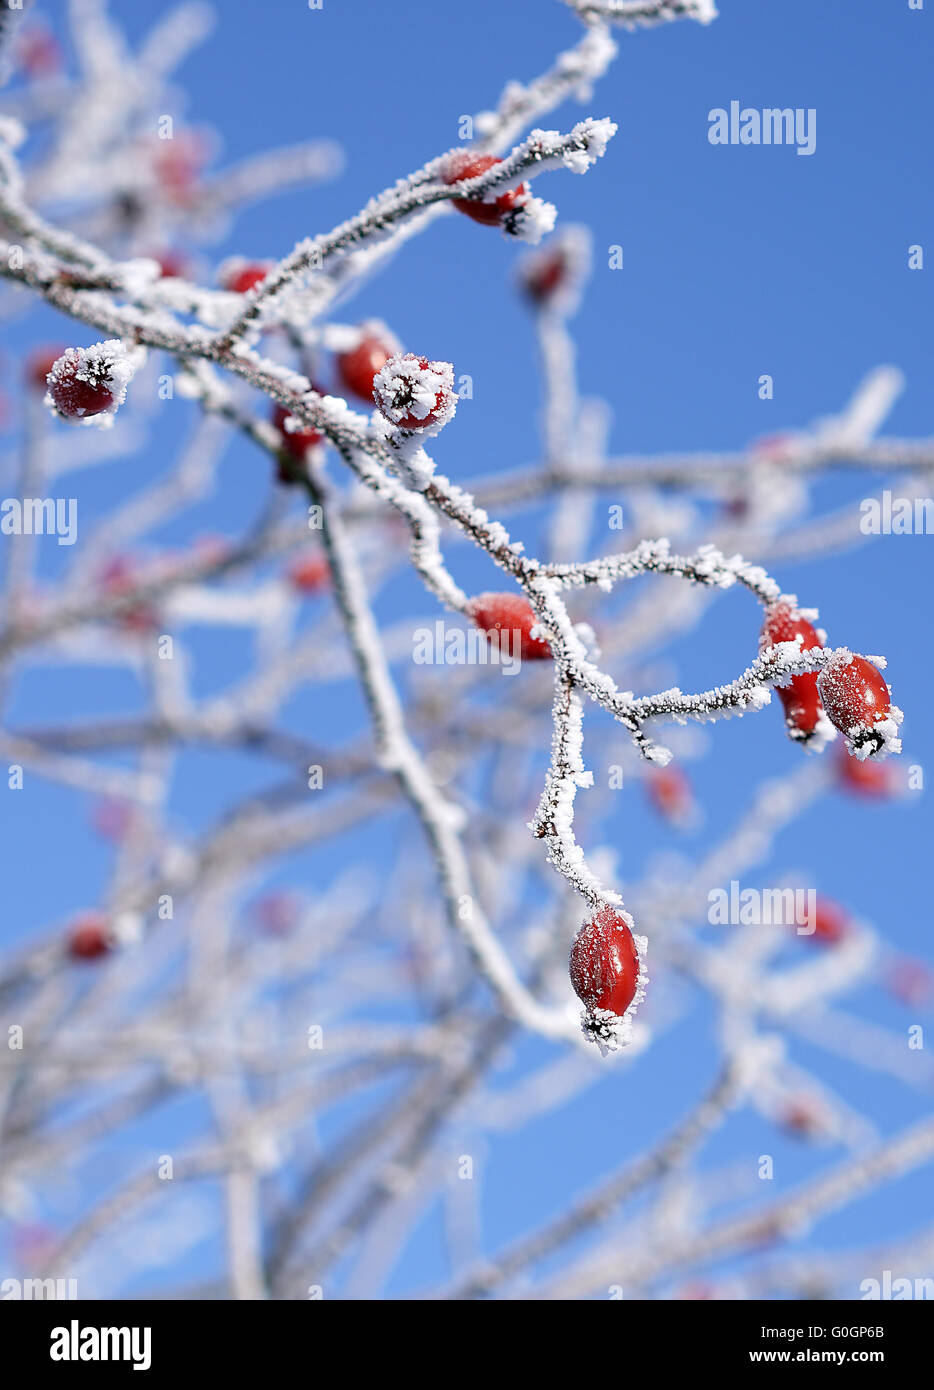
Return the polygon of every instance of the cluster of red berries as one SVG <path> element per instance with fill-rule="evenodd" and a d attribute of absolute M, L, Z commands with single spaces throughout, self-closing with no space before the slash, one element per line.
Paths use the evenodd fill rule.
<path fill-rule="evenodd" d="M 891 715 L 890 692 L 878 668 L 864 657 L 847 654 L 828 663 L 819 673 L 809 672 L 791 677 L 787 685 L 778 687 L 789 735 L 794 739 L 807 742 L 817 734 L 824 714 L 855 748 L 871 753 L 883 748 L 885 740 L 876 726 Z M 760 638 L 760 651 L 781 643 L 795 642 L 802 651 L 824 647 L 822 637 L 809 620 L 785 601 L 773 605 L 767 612 Z"/>

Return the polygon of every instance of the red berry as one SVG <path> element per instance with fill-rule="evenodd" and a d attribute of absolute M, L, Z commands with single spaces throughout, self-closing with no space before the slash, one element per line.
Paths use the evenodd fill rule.
<path fill-rule="evenodd" d="M 101 585 L 108 596 L 121 598 L 140 583 L 138 566 L 128 556 L 116 555 L 104 567 L 100 576 Z M 146 632 L 157 626 L 158 620 L 155 610 L 144 602 L 121 607 L 114 620 L 129 631 Z"/>
<path fill-rule="evenodd" d="M 527 266 L 522 275 L 522 284 L 528 295 L 535 303 L 544 303 L 551 299 L 556 290 L 560 288 L 566 276 L 567 269 L 565 259 L 558 251 L 548 251 Z"/>
<path fill-rule="evenodd" d="M 103 839 L 115 842 L 122 840 L 126 834 L 132 818 L 132 805 L 126 800 L 121 798 L 107 797 L 98 802 L 94 808 L 92 817 L 94 829 Z"/>
<path fill-rule="evenodd" d="M 850 918 L 844 909 L 838 904 L 830 899 L 818 898 L 813 920 L 810 924 L 813 928 L 810 938 L 827 946 L 838 945 L 850 932 Z"/>
<path fill-rule="evenodd" d="M 262 931 L 274 936 L 284 936 L 293 931 L 298 924 L 301 914 L 301 902 L 296 894 L 285 891 L 274 891 L 265 895 L 255 903 L 254 910 L 256 921 Z"/>
<path fill-rule="evenodd" d="M 339 354 L 336 359 L 337 366 L 342 382 L 347 389 L 365 401 L 372 402 L 375 376 L 395 353 L 395 347 L 374 334 L 366 334 L 352 350 Z"/>
<path fill-rule="evenodd" d="M 667 820 L 675 824 L 683 824 L 690 819 L 694 810 L 694 803 L 689 780 L 683 770 L 674 766 L 652 768 L 646 773 L 645 786 L 648 797 L 657 812 Z"/>
<path fill-rule="evenodd" d="M 609 907 L 604 907 L 577 933 L 570 954 L 570 978 L 575 991 L 589 1012 L 604 1010 L 622 1017 L 632 1002 L 638 987 L 640 971 L 639 955 L 630 928 L 622 916 Z"/>
<path fill-rule="evenodd" d="M 435 361 L 409 353 L 391 356 L 376 375 L 373 384 L 373 396 L 380 412 L 395 427 L 409 431 L 434 430 L 449 419 L 458 400 L 453 390 L 453 367 L 450 363 Z"/>
<path fill-rule="evenodd" d="M 716 1300 L 716 1291 L 712 1285 L 697 1280 L 685 1286 L 676 1296 L 679 1300 L 694 1301 L 709 1301 Z"/>
<path fill-rule="evenodd" d="M 452 199 L 453 207 L 482 225 L 497 225 L 527 196 L 528 188 L 523 184 L 517 188 L 509 190 L 489 202 L 476 199 Z M 476 154 L 466 150 L 450 157 L 442 174 L 443 181 L 450 185 L 476 177 L 503 161 L 496 156 L 485 154 Z"/>
<path fill-rule="evenodd" d="M 520 284 L 526 295 L 534 304 L 545 306 L 562 299 L 571 308 L 569 292 L 579 289 L 590 265 L 590 237 L 580 228 L 571 226 L 563 229 L 541 250 L 526 257 L 519 267 Z"/>
<path fill-rule="evenodd" d="M 789 1101 L 781 1117 L 783 1126 L 788 1132 L 802 1138 L 812 1137 L 820 1133 L 824 1127 L 824 1117 L 823 1112 L 816 1102 L 806 1097 L 799 1097 Z"/>
<path fill-rule="evenodd" d="M 92 960 L 108 953 L 112 944 L 106 921 L 101 915 L 92 913 L 79 918 L 70 926 L 68 938 L 68 952 L 73 959 Z"/>
<path fill-rule="evenodd" d="M 813 736 L 819 722 L 822 708 L 816 672 L 810 672 L 792 677 L 788 685 L 776 688 L 784 709 L 786 726 L 791 737 L 799 741 L 806 741 Z M 785 603 L 777 603 L 768 610 L 760 637 L 760 651 L 783 642 L 800 641 L 801 650 L 823 647 L 820 637 L 811 623 Z"/>
<path fill-rule="evenodd" d="M 181 205 L 189 204 L 195 195 L 201 171 L 208 159 L 209 151 L 205 139 L 195 131 L 181 131 L 172 138 L 156 141 L 153 153 L 153 167 L 158 182 L 167 198 L 174 203 Z"/>
<path fill-rule="evenodd" d="M 84 379 L 90 372 L 86 358 L 75 349 L 70 349 L 53 365 L 48 383 L 48 392 L 59 415 L 71 419 L 86 419 L 108 411 L 114 404 L 114 395 L 107 382 L 107 378 L 98 374 L 96 379 Z"/>
<path fill-rule="evenodd" d="M 181 253 L 173 251 L 167 251 L 154 257 L 160 268 L 161 278 L 169 278 L 182 277 L 186 274 L 187 262 Z"/>
<path fill-rule="evenodd" d="M 272 414 L 272 421 L 279 433 L 283 449 L 296 461 L 303 464 L 307 450 L 321 441 L 324 437 L 319 431 L 312 429 L 290 431 L 285 428 L 285 422 L 290 416 L 290 412 L 280 404 L 275 403 Z M 292 481 L 291 475 L 286 481 Z"/>
<path fill-rule="evenodd" d="M 830 662 L 819 674 L 818 687 L 827 715 L 836 727 L 857 747 L 870 743 L 876 751 L 883 746 L 884 738 L 874 727 L 878 721 L 887 719 L 891 710 L 890 696 L 887 684 L 876 666 L 861 656 L 851 656 Z"/>
<path fill-rule="evenodd" d="M 477 627 L 486 632 L 491 642 L 509 655 L 515 656 L 517 644 L 521 659 L 541 660 L 552 658 L 551 648 L 545 640 L 531 635 L 531 629 L 537 624 L 538 620 L 529 602 L 520 595 L 508 593 L 483 593 L 471 601 L 468 612 Z"/>
<path fill-rule="evenodd" d="M 330 576 L 330 568 L 324 555 L 317 552 L 313 552 L 298 558 L 289 571 L 289 578 L 293 587 L 301 593 L 316 593 L 328 584 Z"/>
<path fill-rule="evenodd" d="M 837 772 L 840 785 L 846 790 L 861 796 L 871 798 L 886 798 L 894 795 L 896 791 L 896 782 L 893 766 L 887 762 L 882 762 L 872 759 L 859 759 L 850 755 L 845 746 L 841 745 L 837 766 Z"/>
<path fill-rule="evenodd" d="M 268 265 L 256 263 L 248 263 L 237 268 L 224 278 L 223 288 L 233 292 L 244 294 L 264 281 L 268 273 Z"/>
<path fill-rule="evenodd" d="M 787 433 L 778 433 L 757 438 L 751 446 L 751 452 L 772 462 L 778 462 L 786 459 L 795 452 L 798 446 L 798 441 L 795 436 Z"/>
<path fill-rule="evenodd" d="M 37 349 L 27 358 L 26 367 L 26 381 L 44 393 L 48 386 L 47 378 L 55 363 L 67 350 L 66 345 L 55 347 L 42 347 Z"/>
<path fill-rule="evenodd" d="M 900 957 L 891 968 L 888 977 L 888 987 L 893 996 L 901 1002 L 911 1007 L 923 1007 L 929 1005 L 934 999 L 934 975 L 924 962 L 907 957 Z"/>
<path fill-rule="evenodd" d="M 31 28 L 17 38 L 18 59 L 25 72 L 32 77 L 42 77 L 51 75 L 60 71 L 62 67 L 62 51 L 53 34 L 44 28 L 34 24 Z"/>

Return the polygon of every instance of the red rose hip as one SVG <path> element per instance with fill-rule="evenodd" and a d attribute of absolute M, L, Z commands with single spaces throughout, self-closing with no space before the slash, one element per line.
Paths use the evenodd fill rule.
<path fill-rule="evenodd" d="M 820 722 L 822 707 L 816 672 L 808 672 L 792 677 L 788 685 L 776 687 L 783 707 L 788 735 L 797 741 L 806 742 L 814 735 Z M 788 603 L 777 603 L 768 610 L 760 637 L 760 651 L 784 642 L 797 642 L 803 651 L 823 646 L 816 630 L 810 622 L 799 614 Z"/>
<path fill-rule="evenodd" d="M 523 201 L 527 194 L 526 186 L 522 184 L 489 201 L 477 199 L 452 199 L 453 205 L 456 209 L 482 225 L 496 226 Z M 443 181 L 449 185 L 475 178 L 502 162 L 500 158 L 487 154 L 477 154 L 466 150 L 453 156 L 448 160 L 442 175 Z"/>
<path fill-rule="evenodd" d="M 576 993 L 589 1012 L 605 1011 L 618 1016 L 623 1016 L 635 997 L 639 985 L 640 959 L 632 933 L 625 919 L 611 908 L 604 906 L 578 932 L 571 949 L 569 965 L 571 983 Z"/>
<path fill-rule="evenodd" d="M 104 377 L 90 378 L 84 361 L 74 349 L 70 349 L 53 366 L 49 373 L 48 392 L 58 414 L 67 419 L 85 419 L 110 411 L 114 404 L 114 394 Z"/>
<path fill-rule="evenodd" d="M 326 556 L 317 552 L 312 552 L 298 558 L 289 570 L 289 577 L 292 587 L 300 593 L 309 594 L 318 592 L 328 584 L 330 576 L 330 570 Z"/>
<path fill-rule="evenodd" d="M 531 634 L 538 620 L 529 602 L 519 594 L 501 593 L 484 593 L 473 599 L 467 610 L 475 625 L 485 632 L 493 645 L 511 656 L 519 655 L 521 659 L 540 660 L 551 658 L 552 653 L 548 642 Z"/>
<path fill-rule="evenodd" d="M 351 392 L 367 402 L 372 402 L 375 376 L 394 354 L 396 348 L 374 333 L 365 333 L 354 348 L 337 356 L 336 365 L 343 385 Z"/>
<path fill-rule="evenodd" d="M 297 462 L 303 462 L 308 449 L 317 444 L 324 438 L 318 430 L 310 429 L 291 431 L 286 428 L 285 423 L 290 417 L 290 412 L 278 403 L 273 406 L 272 422 L 279 434 L 282 448 Z"/>
<path fill-rule="evenodd" d="M 875 728 L 877 724 L 888 720 L 891 713 L 890 693 L 883 677 L 875 665 L 863 657 L 846 653 L 831 661 L 818 676 L 818 688 L 828 717 L 857 749 L 868 747 L 870 753 L 881 749 L 886 741 L 884 735 Z"/>
<path fill-rule="evenodd" d="M 108 953 L 112 944 L 105 919 L 97 914 L 90 913 L 75 920 L 69 930 L 67 947 L 69 955 L 75 960 L 94 960 Z"/>
<path fill-rule="evenodd" d="M 245 294 L 263 282 L 268 274 L 269 266 L 261 263 L 246 263 L 230 269 L 223 277 L 223 288 L 236 293 Z"/>
<path fill-rule="evenodd" d="M 425 431 L 436 433 L 453 416 L 457 400 L 454 390 L 454 370 L 451 363 L 430 360 L 412 353 L 391 356 L 376 374 L 373 383 L 373 397 L 381 415 L 398 429 L 414 432 Z"/>
<path fill-rule="evenodd" d="M 850 931 L 850 919 L 847 913 L 838 903 L 826 898 L 818 898 L 812 922 L 813 930 L 810 934 L 813 940 L 825 946 L 836 946 L 848 936 Z"/>

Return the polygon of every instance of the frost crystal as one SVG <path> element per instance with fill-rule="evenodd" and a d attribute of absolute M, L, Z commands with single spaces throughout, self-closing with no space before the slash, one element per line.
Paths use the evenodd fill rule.
<path fill-rule="evenodd" d="M 454 390 L 454 371 L 452 363 L 433 361 L 409 353 L 392 357 L 379 371 L 374 380 L 374 395 L 382 415 L 399 429 L 417 430 L 424 435 L 435 435 L 453 417 L 456 409 L 457 396 Z"/>

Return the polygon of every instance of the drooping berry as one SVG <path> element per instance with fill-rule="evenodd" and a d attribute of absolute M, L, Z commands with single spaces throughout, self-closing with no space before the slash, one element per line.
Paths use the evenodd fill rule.
<path fill-rule="evenodd" d="M 537 660 L 550 659 L 552 655 L 550 645 L 542 638 L 531 634 L 538 620 L 528 600 L 519 594 L 489 592 L 479 595 L 471 601 L 467 610 L 475 625 L 485 632 L 493 645 L 513 658 L 517 653 L 522 660 Z"/>
<path fill-rule="evenodd" d="M 304 594 L 314 594 L 327 586 L 330 578 L 330 569 L 326 558 L 321 552 L 313 551 L 300 557 L 294 562 L 289 571 L 289 579 L 293 588 Z"/>
<path fill-rule="evenodd" d="M 308 450 L 322 441 L 324 436 L 315 429 L 288 430 L 285 423 L 290 417 L 290 411 L 276 402 L 272 412 L 272 422 L 279 434 L 282 448 L 288 456 L 298 464 L 303 464 Z M 294 470 L 280 467 L 279 474 L 280 482 L 295 482 Z"/>
<path fill-rule="evenodd" d="M 877 667 L 866 658 L 842 652 L 826 665 L 818 676 L 818 689 L 828 717 L 855 749 L 864 750 L 864 757 L 880 750 L 887 743 L 886 734 L 876 726 L 889 722 L 892 709 L 888 687 Z"/>
<path fill-rule="evenodd" d="M 76 919 L 69 928 L 67 945 L 68 953 L 75 960 L 91 960 L 96 959 L 108 953 L 113 945 L 106 919 L 98 913 L 88 913 Z"/>
<path fill-rule="evenodd" d="M 389 340 L 386 332 L 366 331 L 368 326 L 364 324 L 364 332 L 355 347 L 336 356 L 336 364 L 342 382 L 346 389 L 368 403 L 372 403 L 375 377 L 381 369 L 398 351 L 397 345 Z"/>
<path fill-rule="evenodd" d="M 395 427 L 409 431 L 436 433 L 454 414 L 457 398 L 453 388 L 454 377 L 452 364 L 407 353 L 392 356 L 376 374 L 373 383 L 373 395 L 379 411 Z"/>
<path fill-rule="evenodd" d="M 822 709 L 816 672 L 808 672 L 791 677 L 788 685 L 776 687 L 783 707 L 788 735 L 797 741 L 805 742 L 812 738 L 819 727 Z M 760 637 L 760 650 L 785 642 L 797 642 L 802 651 L 822 647 L 821 639 L 812 624 L 786 603 L 780 602 L 768 609 Z"/>
<path fill-rule="evenodd" d="M 244 294 L 264 281 L 270 268 L 269 263 L 236 261 L 222 268 L 221 283 L 223 288 L 232 292 Z"/>
<path fill-rule="evenodd" d="M 529 194 L 526 185 L 520 183 L 518 187 L 497 195 L 488 195 L 491 200 L 456 198 L 451 201 L 456 209 L 482 225 L 499 225 L 507 215 L 513 212 Z M 465 150 L 450 157 L 442 173 L 443 181 L 449 185 L 475 178 L 501 162 L 500 158 L 487 154 L 478 154 Z"/>
<path fill-rule="evenodd" d="M 639 954 L 629 926 L 624 917 L 606 905 L 598 911 L 592 919 L 581 927 L 572 945 L 569 965 L 572 987 L 591 1015 L 601 1010 L 617 1016 L 623 1016 L 635 997 L 639 985 L 640 969 Z"/>

